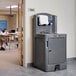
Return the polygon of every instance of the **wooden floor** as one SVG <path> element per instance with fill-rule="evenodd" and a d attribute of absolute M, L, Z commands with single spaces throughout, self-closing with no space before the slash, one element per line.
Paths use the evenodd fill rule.
<path fill-rule="evenodd" d="M 19 66 L 18 55 L 18 50 L 6 50 L 4 51 L 0 51 L 0 68 L 7 68 L 10 67 L 8 68 L 14 67 L 12 68 L 17 67 Z"/>

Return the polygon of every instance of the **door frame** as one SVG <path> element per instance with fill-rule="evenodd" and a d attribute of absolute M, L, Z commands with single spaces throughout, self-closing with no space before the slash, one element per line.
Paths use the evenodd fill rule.
<path fill-rule="evenodd" d="M 23 12 L 22 8 L 22 4 L 23 6 L 22 0 L 19 0 L 18 7 L 18 49 L 19 59 L 19 63 L 22 67 L 23 65 L 23 47 L 22 49 L 23 45 L 23 43 L 22 45 L 23 41 L 22 36 L 23 38 L 22 29 L 22 25 L 23 27 L 22 22 L 22 14 L 23 16 L 22 12 L 23 14 L 22 10 Z"/>
<path fill-rule="evenodd" d="M 21 50 L 23 55 L 21 56 L 21 60 L 23 60 L 22 63 L 20 62 L 22 66 L 27 67 L 27 63 L 26 54 L 26 36 L 25 38 L 26 34 L 25 36 L 26 31 L 25 30 L 26 22 L 25 18 L 26 20 L 25 15 L 25 0 L 19 0 L 20 5 L 22 3 L 23 3 L 22 6 L 23 11 L 22 9 L 23 13 L 23 47 L 21 43 L 20 45 L 22 46 L 22 50 Z"/>

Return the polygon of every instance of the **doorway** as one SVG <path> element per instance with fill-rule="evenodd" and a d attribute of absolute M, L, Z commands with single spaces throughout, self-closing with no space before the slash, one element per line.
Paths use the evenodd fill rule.
<path fill-rule="evenodd" d="M 2 5 L 0 3 L 0 6 L 2 6 L 4 7 L 0 7 L 0 67 L 4 68 L 7 67 L 17 67 L 21 65 L 23 65 L 23 58 L 22 60 L 23 56 L 22 54 L 22 50 L 23 44 L 22 46 L 23 42 L 23 38 L 22 40 L 23 35 L 22 20 L 22 6 L 21 2 L 18 2 L 21 0 L 15 0 L 9 1 L 11 0 L 7 1 L 9 0 L 3 0 L 0 2 L 3 2 Z"/>

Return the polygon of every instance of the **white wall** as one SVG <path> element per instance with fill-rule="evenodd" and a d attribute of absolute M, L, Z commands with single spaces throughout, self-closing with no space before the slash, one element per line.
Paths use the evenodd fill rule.
<path fill-rule="evenodd" d="M 31 17 L 32 15 L 37 13 L 44 12 L 52 14 L 57 15 L 58 19 L 57 20 L 57 32 L 60 33 L 66 33 L 67 35 L 67 56 L 68 58 L 72 57 L 76 57 L 75 44 L 75 0 L 26 0 L 25 5 L 26 3 L 25 7 L 26 11 L 25 9 L 25 42 L 26 48 L 25 46 L 26 53 L 25 51 L 26 55 L 26 63 L 31 63 L 32 61 L 32 32 L 31 34 L 32 28 L 31 28 L 32 26 L 31 21 Z M 34 11 L 30 11 L 29 8 L 33 8 L 36 10 Z"/>
<path fill-rule="evenodd" d="M 75 6 L 75 29 L 74 27 L 75 33 L 75 51 L 76 49 L 76 3 Z M 76 2 L 76 0 L 75 0 L 75 4 Z M 76 56 L 76 53 L 75 54 Z"/>

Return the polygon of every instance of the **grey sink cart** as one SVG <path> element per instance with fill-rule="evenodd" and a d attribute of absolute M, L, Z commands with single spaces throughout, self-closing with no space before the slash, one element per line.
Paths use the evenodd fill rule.
<path fill-rule="evenodd" d="M 33 60 L 34 60 L 33 63 L 34 66 L 44 71 L 46 71 L 46 72 L 59 70 L 66 69 L 67 65 L 66 56 L 66 34 L 58 34 L 57 31 L 57 16 L 46 13 L 39 13 L 35 15 L 34 16 L 33 20 L 34 22 L 33 26 L 34 30 L 33 33 L 35 34 L 33 35 L 34 41 L 34 45 Z M 44 25 L 43 23 L 41 26 L 40 22 L 40 18 L 42 17 L 48 19 L 48 24 L 46 24 L 44 20 Z"/>

